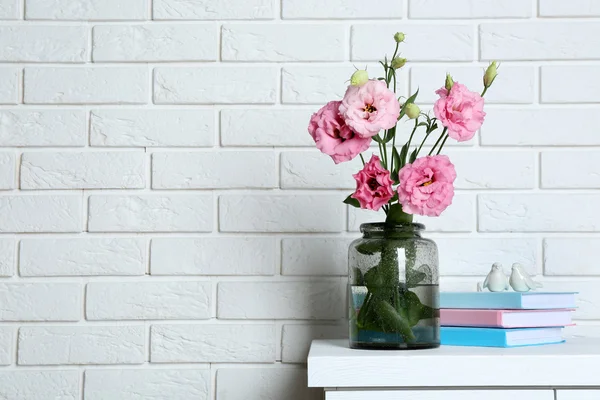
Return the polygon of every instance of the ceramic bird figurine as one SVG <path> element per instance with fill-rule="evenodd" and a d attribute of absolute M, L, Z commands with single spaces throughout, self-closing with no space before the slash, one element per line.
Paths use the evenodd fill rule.
<path fill-rule="evenodd" d="M 532 279 L 519 263 L 514 263 L 512 267 L 512 272 L 509 281 L 510 285 L 514 291 L 521 292 L 527 292 L 530 290 L 535 290 L 543 286 L 541 283 L 533 281 Z"/>
<path fill-rule="evenodd" d="M 509 284 L 507 276 L 504 274 L 502 266 L 500 263 L 494 263 L 488 275 L 487 275 L 483 284 L 483 288 L 488 288 L 492 292 L 500 292 L 509 289 Z"/>

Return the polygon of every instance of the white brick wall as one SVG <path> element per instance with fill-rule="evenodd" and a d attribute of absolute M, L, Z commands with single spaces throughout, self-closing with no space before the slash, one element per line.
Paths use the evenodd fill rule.
<path fill-rule="evenodd" d="M 340 202 L 353 189 L 358 162 L 336 165 L 315 149 L 306 129 L 309 116 L 325 102 L 342 96 L 355 65 L 379 75 L 377 60 L 393 50 L 392 34 L 401 29 L 407 33 L 401 52 L 410 61 L 398 76 L 398 96 L 420 89 L 418 104 L 430 111 L 446 72 L 468 86 L 479 87 L 487 60 L 501 60 L 500 77 L 486 96 L 486 122 L 475 140 L 447 150 L 458 171 L 454 204 L 441 218 L 419 218 L 439 247 L 443 288 L 471 290 L 476 277 L 484 275 L 492 262 L 521 263 L 550 289 L 580 291 L 577 318 L 586 322 L 572 334 L 600 335 L 600 295 L 597 288 L 598 209 L 600 125 L 600 2 L 592 0 L 169 0 L 0 0 L 0 307 L 0 398 L 81 400 L 157 398 L 215 400 L 316 400 L 319 394 L 307 389 L 304 362 L 312 338 L 345 337 L 345 282 L 348 243 L 357 237 L 361 222 L 382 220 L 382 216 L 346 207 Z M 405 137 L 410 123 L 398 129 Z"/>

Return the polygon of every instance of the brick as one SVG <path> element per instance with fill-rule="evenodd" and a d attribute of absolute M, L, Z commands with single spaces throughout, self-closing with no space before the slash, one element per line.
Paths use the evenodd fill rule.
<path fill-rule="evenodd" d="M 125 1 L 117 0 L 78 0 L 76 3 L 69 0 L 26 0 L 26 19 L 39 20 L 141 20 L 148 19 L 149 15 L 148 8 L 148 0 L 129 0 Z"/>
<path fill-rule="evenodd" d="M 154 0 L 154 7 L 153 11 L 154 19 L 161 20 L 228 20 L 247 19 L 251 20 L 256 19 L 273 19 L 275 16 L 275 0 L 221 0 L 217 2 L 210 0 L 194 0 L 190 1 L 172 0 Z"/>
<path fill-rule="evenodd" d="M 82 63 L 87 60 L 89 36 L 88 30 L 82 26 L 56 26 L 24 25 L 6 25 L 0 27 L 0 62 L 49 62 Z M 13 45 L 19 43 L 18 47 Z"/>
<path fill-rule="evenodd" d="M 191 399 L 208 400 L 210 396 L 211 378 L 209 369 L 170 369 L 163 369 L 91 370 L 86 370 L 84 396 L 86 400 L 142 399 L 160 399 L 181 400 Z"/>
<path fill-rule="evenodd" d="M 443 0 L 409 0 L 409 17 L 415 19 L 445 19 L 456 18 L 460 19 L 467 18 L 527 18 L 532 16 L 532 4 L 531 0 L 480 0 L 476 1 L 468 0 L 455 0 L 451 3 Z"/>
<path fill-rule="evenodd" d="M 344 209 L 341 196 L 337 195 L 293 195 L 283 196 L 261 195 L 221 195 L 219 200 L 220 226 L 220 231 L 225 232 L 338 232 L 344 230 L 343 213 Z"/>
<path fill-rule="evenodd" d="M 597 161 L 600 154 L 598 151 L 546 151 L 541 153 L 541 180 L 543 188 L 600 188 L 600 168 Z"/>
<path fill-rule="evenodd" d="M 282 275 L 303 275 L 318 276 L 322 275 L 345 276 L 348 274 L 348 248 L 352 239 L 334 238 L 284 238 L 281 243 L 282 249 Z"/>
<path fill-rule="evenodd" d="M 93 110 L 91 114 L 90 142 L 92 146 L 127 147 L 150 147 L 157 146 L 164 147 L 179 146 L 202 147 L 210 147 L 214 145 L 215 119 L 213 110 L 183 109 L 154 109 L 147 109 L 128 110 L 111 109 Z"/>
<path fill-rule="evenodd" d="M 559 0 L 540 0 L 539 5 L 539 15 L 542 17 L 587 17 L 600 16 L 600 3 L 594 0 L 573 0 L 567 3 Z"/>
<path fill-rule="evenodd" d="M 14 276 L 16 259 L 15 255 L 16 253 L 15 248 L 16 244 L 13 239 L 0 239 L 0 277 L 9 277 Z"/>
<path fill-rule="evenodd" d="M 346 39 L 345 27 L 341 25 L 313 24 L 289 25 L 257 24 L 246 24 L 224 25 L 222 31 L 222 59 L 228 61 L 341 61 L 345 59 L 344 43 Z M 307 42 L 318 42 L 319 46 L 306 46 Z"/>
<path fill-rule="evenodd" d="M 455 81 L 465 84 L 472 90 L 480 93 L 483 88 L 482 78 L 485 66 L 464 67 L 446 66 L 441 67 L 431 66 L 412 66 L 411 71 L 411 92 L 419 91 L 417 102 L 428 103 L 433 103 L 440 97 L 434 92 L 444 85 L 446 73 L 450 73 Z M 485 95 L 485 104 L 531 104 L 534 100 L 535 75 L 533 67 L 521 67 L 503 66 L 499 70 L 499 74 L 493 85 Z"/>
<path fill-rule="evenodd" d="M 93 50 L 93 60 L 102 62 L 113 61 L 117 62 L 128 61 L 217 61 L 218 30 L 215 24 L 182 24 L 178 25 L 170 24 L 161 24 L 159 25 L 107 25 L 94 27 L 93 34 L 94 45 Z"/>
<path fill-rule="evenodd" d="M 220 114 L 221 122 L 221 145 L 226 146 L 310 146 L 315 144 L 307 131 L 308 121 L 315 110 L 277 109 L 233 109 L 231 110 L 222 110 Z"/>
<path fill-rule="evenodd" d="M 19 109 L 6 109 L 0 110 L 0 142 L 6 146 L 85 146 L 87 142 L 86 116 L 84 110 L 57 110 L 43 109 L 33 110 L 29 108 L 25 110 Z"/>
<path fill-rule="evenodd" d="M 146 249 L 145 240 L 133 238 L 77 238 L 59 239 L 55 238 L 33 239 L 26 238 L 20 241 L 20 260 L 19 271 L 21 276 L 107 276 L 144 275 L 146 270 Z"/>
<path fill-rule="evenodd" d="M 307 381 L 307 371 L 304 369 L 287 368 L 264 367 L 260 368 L 219 368 L 217 372 L 217 398 L 231 400 L 249 400 L 248 391 L 249 386 L 253 388 L 251 399 L 272 400 L 282 399 L 291 400 L 316 400 L 322 398 L 322 390 L 317 388 L 308 388 Z M 258 382 L 262 383 L 259 385 L 255 384 Z"/>
<path fill-rule="evenodd" d="M 407 26 L 407 38 L 402 48 L 402 53 L 410 55 L 411 61 L 471 61 L 473 57 L 475 42 L 473 27 L 469 24 L 420 24 Z M 351 61 L 377 61 L 390 52 L 390 48 L 394 44 L 393 37 L 398 30 L 398 23 L 381 23 L 377 24 L 353 25 L 351 36 Z"/>
<path fill-rule="evenodd" d="M 19 0 L 0 0 L 0 20 L 12 20 L 19 19 L 20 15 L 19 4 Z"/>
<path fill-rule="evenodd" d="M 600 275 L 595 261 L 595 255 L 600 244 L 600 240 L 596 238 L 546 238 L 544 241 L 544 274 L 554 276 L 575 276 Z"/>
<path fill-rule="evenodd" d="M 2 195 L 0 199 L 0 232 L 28 233 L 41 232 L 81 232 L 82 226 L 82 200 L 80 195 Z"/>
<path fill-rule="evenodd" d="M 7 326 L 5 327 L 0 327 L 0 365 L 9 365 L 13 362 L 14 354 L 13 344 L 14 342 L 14 328 Z M 0 372 L 0 382 L 2 382 L 2 376 Z M 2 395 L 2 390 L 0 387 L 0 395 Z"/>
<path fill-rule="evenodd" d="M 341 285 L 338 280 L 322 280 L 324 281 L 266 282 L 220 282 L 218 286 L 218 319 L 338 319 L 344 317 L 345 285 Z"/>
<path fill-rule="evenodd" d="M 152 157 L 152 189 L 199 189 L 222 188 L 226 189 L 233 188 L 274 188 L 278 186 L 277 170 L 275 153 L 271 151 L 225 151 L 227 152 L 190 152 L 186 153 L 176 152 L 170 153 L 166 152 L 154 153 Z M 239 165 L 243 165 L 244 173 L 240 173 Z"/>
<path fill-rule="evenodd" d="M 14 152 L 0 152 L 0 190 L 8 190 L 16 188 L 16 158 Z"/>
<path fill-rule="evenodd" d="M 597 93 L 600 88 L 600 77 L 597 73 L 597 67 L 592 65 L 578 65 L 576 66 L 547 66 L 541 67 L 541 102 L 562 104 L 567 103 L 598 103 Z M 570 121 L 570 130 L 575 131 L 577 121 Z"/>
<path fill-rule="evenodd" d="M 479 231 L 484 232 L 502 232 L 506 231 L 519 232 L 594 232 L 600 230 L 600 217 L 595 211 L 595 206 L 600 200 L 600 196 L 593 194 L 533 194 L 479 195 Z"/>
<path fill-rule="evenodd" d="M 21 189 L 127 189 L 145 188 L 145 154 L 141 152 L 129 152 L 39 152 L 23 153 L 21 160 L 21 180 L 20 185 Z"/>
<path fill-rule="evenodd" d="M 151 275 L 273 275 L 275 267 L 275 240 L 271 238 L 253 237 L 235 238 L 237 237 L 215 238 L 202 237 L 204 238 L 157 238 L 152 240 L 151 249 Z"/>
<path fill-rule="evenodd" d="M 23 370 L 0 371 L 0 397 L 6 399 L 48 399 L 73 400 L 80 399 L 81 373 L 76 370 L 49 370 L 43 371 Z"/>
<path fill-rule="evenodd" d="M 107 282 L 93 282 L 87 284 L 86 297 L 86 319 L 91 320 L 128 320 L 151 319 L 206 319 L 211 317 L 210 303 L 212 289 L 210 282 L 166 282 L 129 282 L 125 283 Z"/>
<path fill-rule="evenodd" d="M 19 328 L 18 353 L 18 365 L 59 365 L 114 364 L 142 364 L 145 359 L 145 330 L 143 325 L 101 326 L 28 326 Z"/>
<path fill-rule="evenodd" d="M 600 26 L 596 22 L 582 21 L 572 22 L 564 21 L 559 24 L 551 22 L 543 22 L 539 21 L 534 23 L 528 21 L 515 23 L 492 23 L 480 25 L 481 59 L 486 60 L 571 60 L 600 59 Z M 591 39 L 582 43 L 580 37 L 587 37 Z"/>
<path fill-rule="evenodd" d="M 245 67 L 241 69 L 237 67 L 220 67 L 182 67 L 156 68 L 154 72 L 154 103 L 159 104 L 231 104 L 248 103 L 257 104 L 275 104 L 278 71 L 274 68 L 260 67 Z"/>
<path fill-rule="evenodd" d="M 565 327 L 563 331 L 563 337 L 568 340 L 568 339 L 589 338 L 600 338 L 600 325 L 585 325 L 577 324 L 577 325 Z"/>
<path fill-rule="evenodd" d="M 433 217 L 415 216 L 415 222 L 421 223 L 425 225 L 426 229 L 423 236 L 427 236 L 428 232 L 472 232 L 475 228 L 475 204 L 474 197 L 466 194 L 455 194 L 452 204 L 444 211 L 440 217 Z M 359 231 L 361 223 L 378 222 L 384 222 L 385 216 L 384 211 L 376 212 L 349 207 L 349 212 L 348 219 L 350 231 Z"/>
<path fill-rule="evenodd" d="M 387 18 L 402 18 L 403 0 L 375 0 L 369 3 L 358 0 L 338 0 L 325 2 L 313 0 L 309 1 L 299 0 L 283 0 L 282 5 L 282 15 L 284 19 L 364 19 Z"/>
<path fill-rule="evenodd" d="M 89 202 L 89 210 L 88 231 L 93 232 L 210 232 L 213 228 L 213 202 L 212 195 L 176 195 L 149 195 L 129 196 L 91 195 Z"/>
<path fill-rule="evenodd" d="M 345 65 L 343 66 L 287 66 L 282 69 L 282 102 L 285 104 L 315 104 L 321 106 L 325 103 L 337 99 L 341 99 L 345 94 L 348 84 L 348 80 L 355 70 L 354 65 Z M 407 71 L 400 71 L 397 78 L 400 90 L 406 87 Z M 381 68 L 375 65 L 368 65 L 367 68 L 372 77 L 381 76 L 383 75 Z M 312 112 L 316 112 L 319 108 L 315 108 Z"/>
<path fill-rule="evenodd" d="M 31 67 L 25 68 L 25 103 L 32 104 L 108 104 L 112 103 L 125 104 L 144 104 L 148 102 L 149 95 L 148 72 L 147 67 L 93 67 L 43 67 L 37 68 Z"/>
<path fill-rule="evenodd" d="M 504 109 L 488 109 L 485 122 L 481 130 L 481 141 L 483 146 L 501 146 L 505 145 L 518 146 L 530 146 L 534 145 L 547 146 L 575 146 L 600 145 L 600 138 L 597 134 L 595 127 L 600 125 L 600 114 L 592 110 L 564 108 L 545 108 L 541 109 L 522 109 L 518 110 Z M 580 118 L 585 112 L 586 118 Z"/>
<path fill-rule="evenodd" d="M 19 68 L 7 67 L 0 67 L 0 104 L 18 104 L 20 101 L 19 77 L 21 72 Z"/>
<path fill-rule="evenodd" d="M 452 150 L 447 152 L 456 169 L 457 178 L 454 184 L 456 189 L 531 189 L 535 187 L 537 177 L 535 171 L 536 153 L 530 152 L 504 151 L 483 151 L 479 149 L 475 151 L 462 151 Z M 495 173 L 501 169 L 504 170 L 502 174 Z"/>
<path fill-rule="evenodd" d="M 351 176 L 363 168 L 359 157 L 351 161 L 339 164 L 335 164 L 331 158 L 319 152 L 311 151 L 313 152 L 283 152 L 281 155 L 281 187 L 284 189 L 304 189 L 309 188 L 332 189 L 354 189 L 356 186 L 356 180 Z"/>
<path fill-rule="evenodd" d="M 81 313 L 81 286 L 77 283 L 0 283 L 0 291 L 3 295 L 2 307 L 0 311 L 0 321 L 79 321 Z"/>
<path fill-rule="evenodd" d="M 467 238 L 432 237 L 438 247 L 441 268 L 440 273 L 445 276 L 485 276 L 489 271 L 493 262 L 499 262 L 503 264 L 506 273 L 510 272 L 511 265 L 516 262 L 521 263 L 528 272 L 534 276 L 537 272 L 537 266 L 539 258 L 537 249 L 538 241 L 533 238 L 475 238 L 471 237 Z"/>
<path fill-rule="evenodd" d="M 331 325 L 309 325 L 287 324 L 283 326 L 282 339 L 282 362 L 287 363 L 306 363 L 310 346 L 312 341 L 318 339 L 344 339 L 348 337 L 348 328 L 347 324 Z"/>
<path fill-rule="evenodd" d="M 212 362 L 222 363 L 265 362 L 271 363 L 275 362 L 275 330 L 273 325 L 235 324 L 179 324 L 177 325 L 153 325 L 151 331 L 151 362 L 155 363 Z"/>

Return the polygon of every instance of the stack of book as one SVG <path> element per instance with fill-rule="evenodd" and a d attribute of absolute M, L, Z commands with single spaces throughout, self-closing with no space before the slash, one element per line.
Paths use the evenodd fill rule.
<path fill-rule="evenodd" d="M 440 295 L 441 344 L 457 346 L 509 347 L 527 346 L 560 343 L 564 342 L 562 328 L 572 324 L 571 314 L 575 306 L 575 293 L 521 292 L 445 292 Z"/>

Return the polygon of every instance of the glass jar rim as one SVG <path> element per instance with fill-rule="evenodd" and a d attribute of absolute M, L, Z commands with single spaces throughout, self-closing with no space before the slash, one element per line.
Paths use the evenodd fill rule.
<path fill-rule="evenodd" d="M 360 233 L 374 233 L 397 232 L 422 231 L 426 229 L 424 224 L 419 223 L 401 224 L 388 223 L 382 222 L 377 223 L 364 223 L 360 225 Z"/>

